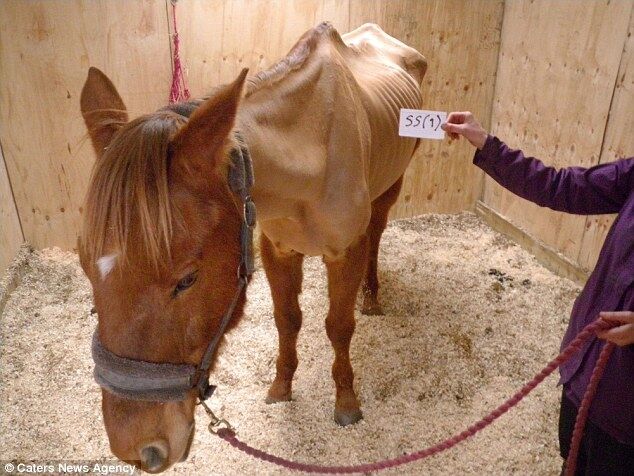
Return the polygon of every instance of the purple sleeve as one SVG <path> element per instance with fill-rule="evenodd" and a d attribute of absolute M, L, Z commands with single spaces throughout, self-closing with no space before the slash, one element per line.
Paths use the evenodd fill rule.
<path fill-rule="evenodd" d="M 634 157 L 605 164 L 600 164 L 590 168 L 570 167 L 559 169 L 545 166 L 540 160 L 530 157 L 525 157 L 522 151 L 511 149 L 496 137 L 489 135 L 482 150 L 478 150 L 474 157 L 474 163 L 501 185 L 513 193 L 536 204 L 556 210 L 576 214 L 603 214 L 619 212 L 634 189 Z"/>

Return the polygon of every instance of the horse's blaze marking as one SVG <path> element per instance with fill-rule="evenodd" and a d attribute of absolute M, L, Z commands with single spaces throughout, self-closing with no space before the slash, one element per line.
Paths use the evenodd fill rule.
<path fill-rule="evenodd" d="M 117 256 L 116 254 L 107 255 L 103 256 L 96 261 L 97 266 L 99 270 L 102 280 L 104 280 L 111 271 L 115 265 Z"/>

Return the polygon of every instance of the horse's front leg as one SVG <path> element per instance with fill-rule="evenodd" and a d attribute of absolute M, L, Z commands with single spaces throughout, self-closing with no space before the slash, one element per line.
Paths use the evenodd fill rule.
<path fill-rule="evenodd" d="M 269 239 L 262 232 L 260 240 L 261 255 L 266 275 L 270 286 L 274 307 L 274 316 L 279 338 L 279 351 L 276 366 L 276 376 L 268 391 L 266 403 L 273 403 L 292 400 L 292 379 L 298 364 L 296 349 L 297 337 L 301 327 L 302 315 L 297 296 L 301 293 L 303 255 L 296 253 L 283 255 L 279 253 Z"/>
<path fill-rule="evenodd" d="M 368 249 L 367 238 L 364 234 L 357 242 L 348 248 L 344 256 L 337 260 L 330 260 L 324 259 L 328 273 L 328 286 L 330 302 L 330 306 L 326 322 L 326 331 L 334 349 L 335 357 L 332 369 L 332 374 L 336 387 L 335 420 L 338 424 L 345 426 L 359 421 L 362 417 L 359 402 L 353 388 L 354 375 L 349 356 L 350 343 L 355 327 L 355 320 L 354 313 L 356 297 L 366 269 Z"/>

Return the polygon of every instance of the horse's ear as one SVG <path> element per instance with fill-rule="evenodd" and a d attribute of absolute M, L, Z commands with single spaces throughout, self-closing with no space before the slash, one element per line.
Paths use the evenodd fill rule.
<path fill-rule="evenodd" d="M 108 146 L 113 136 L 128 120 L 126 108 L 114 85 L 104 73 L 95 67 L 90 67 L 87 78 L 83 87 L 80 100 L 81 111 L 98 158 Z"/>
<path fill-rule="evenodd" d="M 245 67 L 232 83 L 220 87 L 193 112 L 188 121 L 177 133 L 172 142 L 172 147 L 176 155 L 189 161 L 196 160 L 202 160 L 215 166 L 221 158 L 219 154 L 223 149 L 224 143 L 234 126 L 238 107 L 242 94 L 243 87 L 248 71 Z"/>

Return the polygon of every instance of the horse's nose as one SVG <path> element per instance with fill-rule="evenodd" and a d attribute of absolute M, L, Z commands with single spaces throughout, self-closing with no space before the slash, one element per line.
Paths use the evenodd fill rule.
<path fill-rule="evenodd" d="M 152 473 L 160 472 L 165 468 L 168 458 L 168 451 L 167 444 L 161 440 L 160 441 L 156 441 L 142 448 L 140 452 L 141 465 L 143 470 Z"/>

